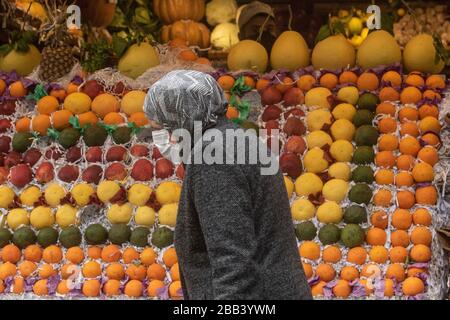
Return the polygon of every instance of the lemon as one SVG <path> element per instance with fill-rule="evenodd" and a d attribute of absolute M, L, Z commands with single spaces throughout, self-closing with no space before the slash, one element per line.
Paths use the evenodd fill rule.
<path fill-rule="evenodd" d="M 81 114 L 89 111 L 91 106 L 92 101 L 90 97 L 86 94 L 81 92 L 75 92 L 70 94 L 65 98 L 64 103 L 64 109 L 68 110 L 74 114 Z"/>
<path fill-rule="evenodd" d="M 124 205 L 115 204 L 110 207 L 107 213 L 107 217 L 111 223 L 116 224 L 123 223 L 127 224 L 130 220 L 132 216 L 133 207 L 128 203 L 122 204 Z"/>
<path fill-rule="evenodd" d="M 31 225 L 37 229 L 41 229 L 47 227 L 49 227 L 53 225 L 55 221 L 55 217 L 50 207 L 39 206 L 37 207 L 31 211 L 30 218 Z"/>
<path fill-rule="evenodd" d="M 315 147 L 307 152 L 304 157 L 304 166 L 306 171 L 309 172 L 316 173 L 320 173 L 324 171 L 329 167 L 329 163 L 325 158 L 325 151 L 317 147 Z"/>
<path fill-rule="evenodd" d="M 178 204 L 174 203 L 170 203 L 172 204 L 167 204 L 161 207 L 161 208 L 158 213 L 158 219 L 160 224 L 165 225 L 172 227 L 175 227 L 178 210 Z"/>
<path fill-rule="evenodd" d="M 351 33 L 355 35 L 359 35 L 361 32 L 363 28 L 363 23 L 361 19 L 357 17 L 354 17 L 350 19 L 348 23 L 348 28 Z"/>
<path fill-rule="evenodd" d="M 349 141 L 345 140 L 337 140 L 331 145 L 330 150 L 330 152 L 332 156 L 336 161 L 343 162 L 350 162 L 352 159 L 354 150 L 353 146 Z"/>
<path fill-rule="evenodd" d="M 332 124 L 331 129 L 331 133 L 334 140 L 343 140 L 352 141 L 353 137 L 355 133 L 356 129 L 352 122 L 346 119 L 339 119 Z"/>
<path fill-rule="evenodd" d="M 155 221 L 155 215 L 156 217 L 155 211 L 150 207 L 146 206 L 142 206 L 137 208 L 134 218 L 136 224 L 139 225 L 150 227 L 154 225 Z"/>
<path fill-rule="evenodd" d="M 128 48 L 124 55 L 120 58 L 118 65 L 118 70 L 125 75 L 131 78 L 136 79 L 146 71 L 151 68 L 156 67 L 160 63 L 158 51 L 152 46 L 146 42 L 141 42 L 138 44 L 134 44 Z"/>
<path fill-rule="evenodd" d="M 292 219 L 298 221 L 308 220 L 313 218 L 315 214 L 315 207 L 309 200 L 305 199 L 297 199 L 292 203 L 291 210 Z"/>
<path fill-rule="evenodd" d="M 10 210 L 7 216 L 7 223 L 10 228 L 14 230 L 23 225 L 29 225 L 29 218 L 28 213 L 25 209 L 17 208 L 18 209 L 14 209 Z"/>
<path fill-rule="evenodd" d="M 120 186 L 118 183 L 111 181 L 101 181 L 97 188 L 97 195 L 100 200 L 101 201 L 105 203 L 107 202 L 115 196 L 120 190 Z"/>
<path fill-rule="evenodd" d="M 148 186 L 143 184 L 135 184 L 129 189 L 128 194 L 128 201 L 132 204 L 138 206 L 142 206 L 146 204 L 149 200 L 152 193 L 152 189 Z"/>
<path fill-rule="evenodd" d="M 64 205 L 59 208 L 58 209 L 56 213 L 56 222 L 59 226 L 63 228 L 67 227 L 76 223 L 77 209 L 71 206 L 66 204 L 67 205 Z"/>
<path fill-rule="evenodd" d="M 169 181 L 161 183 L 157 188 L 156 191 L 156 198 L 158 202 L 162 205 L 178 202 L 180 197 L 181 191 L 181 187 L 178 183 L 170 181 Z"/>
<path fill-rule="evenodd" d="M 351 170 L 350 166 L 346 163 L 342 162 L 336 162 L 329 167 L 328 171 L 328 175 L 332 178 L 341 179 L 345 181 L 349 181 L 350 179 L 351 174 Z"/>
<path fill-rule="evenodd" d="M 305 103 L 307 107 L 311 109 L 314 108 L 322 108 L 331 109 L 331 106 L 328 97 L 332 95 L 331 91 L 329 89 L 322 87 L 315 87 L 317 88 L 313 88 L 306 93 L 305 98 Z"/>
<path fill-rule="evenodd" d="M 342 101 L 348 103 L 355 106 L 358 101 L 359 97 L 359 91 L 356 87 L 352 86 L 348 86 L 340 89 L 337 94 L 337 98 Z"/>
<path fill-rule="evenodd" d="M 319 221 L 323 223 L 332 223 L 336 224 L 340 222 L 342 220 L 343 216 L 343 212 L 340 206 L 336 202 L 332 201 L 326 201 L 326 202 L 319 206 L 319 207 L 316 214 Z"/>
<path fill-rule="evenodd" d="M 365 38 L 362 38 L 364 37 L 358 35 L 354 35 L 350 40 L 350 42 L 355 48 L 359 48 L 363 42 Z"/>
<path fill-rule="evenodd" d="M 353 119 L 356 113 L 356 109 L 352 104 L 346 103 L 340 103 L 333 109 L 332 113 L 333 117 L 337 120 L 342 119 L 346 119 L 350 121 L 353 121 Z"/>
<path fill-rule="evenodd" d="M 290 178 L 286 176 L 284 176 L 284 181 L 287 192 L 288 198 L 291 198 L 294 190 L 294 184 Z"/>
<path fill-rule="evenodd" d="M 78 206 L 82 207 L 88 205 L 90 201 L 90 197 L 95 193 L 95 189 L 89 184 L 85 183 L 80 183 L 73 187 L 71 191 L 72 196 Z"/>
<path fill-rule="evenodd" d="M 331 125 L 332 121 L 332 115 L 330 111 L 326 109 L 319 109 L 308 113 L 306 120 L 307 125 L 308 129 L 310 132 L 323 129 L 324 125 Z"/>
<path fill-rule="evenodd" d="M 66 195 L 66 191 L 63 187 L 56 183 L 50 183 L 45 190 L 44 195 L 47 204 L 51 207 L 57 207 L 60 203 L 61 199 L 63 199 Z"/>
<path fill-rule="evenodd" d="M 310 195 L 315 195 L 322 191 L 323 186 L 323 182 L 322 181 L 316 174 L 312 173 L 303 173 L 295 182 L 295 190 L 297 195 L 306 197 Z"/>
<path fill-rule="evenodd" d="M 312 149 L 316 147 L 321 148 L 326 145 L 331 145 L 333 141 L 329 134 L 321 130 L 317 130 L 309 133 L 306 138 L 308 149 Z"/>
<path fill-rule="evenodd" d="M 142 91 L 137 90 L 133 90 L 133 91 L 128 92 L 123 98 L 121 102 L 121 111 L 127 114 L 128 116 L 134 113 L 141 112 L 143 111 L 144 102 L 146 97 L 146 93 Z"/>
<path fill-rule="evenodd" d="M 325 199 L 329 201 L 334 201 L 339 203 L 340 202 L 345 199 L 346 196 L 349 188 L 349 184 L 345 181 L 340 179 L 332 179 L 325 183 L 323 187 L 322 193 Z"/>
<path fill-rule="evenodd" d="M 14 191 L 10 188 L 6 186 L 0 186 L 0 208 L 7 208 L 13 203 L 15 195 Z"/>
<path fill-rule="evenodd" d="M 22 204 L 26 206 L 32 206 L 38 201 L 41 196 L 41 191 L 38 187 L 34 186 L 31 186 L 27 188 L 21 193 L 19 198 Z"/>

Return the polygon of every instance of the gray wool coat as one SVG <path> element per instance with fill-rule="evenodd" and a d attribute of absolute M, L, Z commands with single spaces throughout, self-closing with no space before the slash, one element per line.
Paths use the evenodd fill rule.
<path fill-rule="evenodd" d="M 311 295 L 300 260 L 290 210 L 289 202 L 281 174 L 262 176 L 258 164 L 230 165 L 187 164 L 182 190 L 175 232 L 175 246 L 178 256 L 184 298 L 192 300 L 290 300 L 311 299 Z M 235 124 L 222 117 L 214 127 L 224 133 L 226 129 L 238 128 Z"/>

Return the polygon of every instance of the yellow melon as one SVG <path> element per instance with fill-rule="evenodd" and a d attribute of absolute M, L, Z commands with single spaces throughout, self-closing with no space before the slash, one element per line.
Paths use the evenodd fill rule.
<path fill-rule="evenodd" d="M 401 61 L 401 49 L 394 37 L 384 30 L 379 30 L 370 33 L 358 49 L 357 56 L 357 61 L 358 65 L 365 69 L 375 67 L 381 65 L 391 65 Z"/>
<path fill-rule="evenodd" d="M 353 47 L 342 34 L 331 36 L 317 43 L 313 50 L 312 55 L 312 63 L 315 69 L 324 69 L 335 70 L 347 67 L 353 67 L 355 64 L 355 51 Z"/>
<path fill-rule="evenodd" d="M 435 58 L 436 52 L 432 36 L 425 34 L 419 34 L 411 39 L 406 45 L 404 49 L 403 56 L 403 60 L 405 68 L 410 72 L 417 71 L 427 73 L 431 73 L 436 74 L 441 72 L 445 66 L 445 64 L 441 59 L 435 64 Z"/>
<path fill-rule="evenodd" d="M 262 45 L 255 41 L 251 40 L 244 40 L 241 41 L 231 48 L 227 59 L 228 69 L 232 71 L 247 70 L 252 70 L 260 73 L 264 73 L 267 68 L 269 58 L 266 49 Z"/>
<path fill-rule="evenodd" d="M 309 51 L 308 45 L 300 33 L 293 31 L 286 31 L 279 36 L 273 46 L 271 52 L 270 60 L 272 68 L 276 70 L 285 69 L 292 71 L 308 66 L 310 62 Z"/>

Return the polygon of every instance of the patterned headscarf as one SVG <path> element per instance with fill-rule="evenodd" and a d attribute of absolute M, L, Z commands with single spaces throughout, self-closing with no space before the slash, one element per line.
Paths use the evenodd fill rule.
<path fill-rule="evenodd" d="M 224 115 L 228 104 L 223 91 L 218 85 L 214 78 L 207 74 L 198 71 L 178 70 L 169 73 L 159 80 L 150 88 L 147 94 L 144 105 L 144 111 L 149 118 L 157 122 L 170 132 L 176 129 L 182 128 L 188 130 L 192 135 L 194 128 L 194 121 L 202 121 L 203 130 L 213 126 L 217 121 L 218 117 Z"/>

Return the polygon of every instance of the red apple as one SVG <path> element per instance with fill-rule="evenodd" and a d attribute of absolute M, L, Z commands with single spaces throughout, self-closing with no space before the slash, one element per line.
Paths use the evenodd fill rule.
<path fill-rule="evenodd" d="M 31 168 L 32 167 L 39 161 L 42 156 L 41 151 L 36 148 L 29 148 L 24 154 L 23 158 L 23 162 L 29 164 Z"/>
<path fill-rule="evenodd" d="M 4 162 L 4 166 L 8 169 L 10 169 L 15 166 L 21 163 L 22 163 L 22 161 L 21 154 L 17 152 L 13 151 L 12 151 L 5 155 Z"/>
<path fill-rule="evenodd" d="M 82 174 L 82 180 L 88 183 L 98 184 L 100 181 L 102 177 L 103 172 L 102 168 L 98 165 L 92 165 L 85 169 L 83 173 Z"/>
<path fill-rule="evenodd" d="M 111 146 L 113 147 L 109 148 L 106 154 L 106 161 L 109 162 L 119 161 L 124 161 L 128 160 L 128 153 L 127 149 L 122 146 Z"/>
<path fill-rule="evenodd" d="M 8 136 L 0 136 L 0 152 L 2 153 L 6 153 L 10 151 L 11 147 L 11 138 Z"/>
<path fill-rule="evenodd" d="M 286 143 L 285 148 L 286 152 L 292 153 L 298 155 L 303 154 L 306 149 L 306 143 L 304 139 L 302 137 L 298 136 L 291 136 Z"/>
<path fill-rule="evenodd" d="M 144 145 L 133 145 L 130 150 L 131 155 L 132 155 L 135 157 L 147 157 L 149 154 L 149 149 Z"/>
<path fill-rule="evenodd" d="M 303 122 L 303 121 L 298 118 L 294 117 L 289 117 L 286 122 L 283 128 L 283 130 L 286 134 L 287 136 L 296 135 L 300 136 L 306 133 L 306 128 Z"/>
<path fill-rule="evenodd" d="M 30 167 L 26 164 L 20 164 L 11 168 L 9 178 L 11 183 L 15 186 L 19 188 L 23 188 L 24 187 L 31 182 L 32 178 L 33 178 L 33 174 Z"/>
<path fill-rule="evenodd" d="M 278 106 L 274 105 L 269 105 L 271 106 L 266 107 L 263 112 L 262 115 L 262 121 L 266 122 L 270 120 L 275 120 L 279 119 L 280 115 L 282 111 Z"/>
<path fill-rule="evenodd" d="M 54 169 L 53 165 L 49 162 L 42 162 L 38 167 L 36 170 L 35 177 L 38 182 L 44 184 L 49 182 L 53 180 L 54 178 Z"/>
<path fill-rule="evenodd" d="M 104 89 L 102 85 L 98 82 L 95 80 L 90 80 L 86 82 L 81 89 L 81 93 L 82 92 L 86 94 L 93 100 L 94 98 L 102 93 L 103 93 Z"/>
<path fill-rule="evenodd" d="M 185 174 L 185 169 L 183 164 L 181 164 L 176 167 L 175 172 L 176 176 L 181 180 L 184 180 Z"/>
<path fill-rule="evenodd" d="M 162 154 L 161 154 L 159 149 L 155 146 L 154 148 L 153 146 L 152 155 L 152 159 L 155 160 L 162 158 L 163 158 Z"/>
<path fill-rule="evenodd" d="M 81 148 L 76 146 L 73 146 L 69 148 L 66 153 L 66 159 L 69 163 L 73 163 L 77 161 L 81 158 L 82 154 L 81 152 Z"/>
<path fill-rule="evenodd" d="M 275 129 L 279 130 L 279 122 L 276 120 L 269 120 L 269 121 L 265 123 L 265 128 L 267 131 L 267 136 L 273 135 L 272 134 L 272 130 L 276 130 Z"/>
<path fill-rule="evenodd" d="M 141 159 L 137 161 L 136 161 L 132 169 L 131 176 L 134 180 L 139 181 L 148 181 L 152 179 L 153 177 L 153 166 L 151 162 L 149 160 L 145 159 Z"/>
<path fill-rule="evenodd" d="M 278 103 L 282 101 L 282 96 L 281 92 L 277 90 L 274 86 L 269 86 L 263 91 L 261 95 L 261 99 L 262 105 L 273 105 Z"/>
<path fill-rule="evenodd" d="M 304 117 L 305 115 L 304 111 L 298 108 L 292 108 L 290 109 L 284 113 L 284 118 L 286 119 L 290 116 L 300 117 Z"/>
<path fill-rule="evenodd" d="M 91 147 L 87 150 L 85 155 L 87 162 L 92 162 L 90 163 L 97 162 L 102 162 L 102 150 L 100 147 L 96 146 L 95 147 Z"/>
<path fill-rule="evenodd" d="M 45 158 L 49 160 L 55 160 L 55 161 L 61 158 L 62 154 L 58 149 L 54 148 L 50 148 L 46 150 L 45 154 Z"/>
<path fill-rule="evenodd" d="M 105 177 L 107 180 L 118 181 L 124 180 L 127 176 L 127 171 L 124 165 L 120 163 L 116 162 L 117 163 L 113 163 L 108 167 L 106 168 L 105 173 Z"/>
<path fill-rule="evenodd" d="M 300 105 L 304 103 L 304 95 L 301 89 L 300 89 L 296 87 L 292 87 L 285 92 L 283 98 L 285 107 L 286 106 L 295 106 Z"/>
<path fill-rule="evenodd" d="M 10 120 L 6 119 L 0 119 L 0 133 L 3 133 L 7 131 L 11 128 L 11 124 Z"/>
<path fill-rule="evenodd" d="M 61 181 L 69 183 L 77 180 L 79 175 L 79 171 L 78 166 L 72 165 L 66 165 L 60 169 L 58 173 L 58 177 Z"/>
<path fill-rule="evenodd" d="M 9 171 L 8 169 L 4 167 L 0 167 L 0 184 L 4 184 L 8 179 Z"/>
<path fill-rule="evenodd" d="M 8 101 L 0 102 L 0 115 L 4 115 L 9 116 L 15 113 L 16 109 L 16 105 L 14 100 L 6 100 Z"/>
<path fill-rule="evenodd" d="M 302 164 L 300 159 L 297 155 L 290 153 L 285 153 L 281 155 L 280 160 L 280 164 L 281 170 L 282 172 L 287 174 L 294 179 L 300 176 L 302 172 Z"/>
<path fill-rule="evenodd" d="M 169 160 L 164 158 L 162 158 L 156 161 L 155 170 L 155 174 L 157 178 L 164 179 L 169 177 L 173 175 L 174 171 L 174 167 L 173 163 Z"/>

